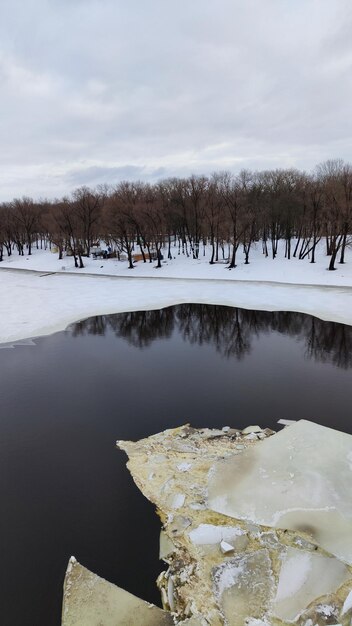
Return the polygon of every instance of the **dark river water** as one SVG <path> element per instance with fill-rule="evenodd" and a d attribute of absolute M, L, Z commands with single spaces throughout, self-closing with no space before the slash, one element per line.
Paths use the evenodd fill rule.
<path fill-rule="evenodd" d="M 163 567 L 158 558 L 159 523 L 151 504 L 146 501 L 134 485 L 125 466 L 126 456 L 115 448 L 115 439 L 138 439 L 167 428 L 190 422 L 194 427 L 228 425 L 240 428 L 250 424 L 275 427 L 278 419 L 308 419 L 352 433 L 352 327 L 323 321 L 297 313 L 258 312 L 218 306 L 182 305 L 161 310 L 97 317 L 75 324 L 68 331 L 35 340 L 35 344 L 0 350 L 0 542 L 0 626 L 59 626 L 63 579 L 68 558 L 73 554 L 83 564 L 100 575 L 147 600 L 160 603 L 154 580 Z"/>

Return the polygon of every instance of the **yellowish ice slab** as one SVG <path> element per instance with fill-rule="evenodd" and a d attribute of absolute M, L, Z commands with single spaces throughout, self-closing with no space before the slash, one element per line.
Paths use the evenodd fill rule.
<path fill-rule="evenodd" d="M 316 599 L 334 593 L 345 583 L 351 580 L 351 573 L 344 563 L 333 557 L 313 551 L 307 551 L 288 547 L 281 556 L 281 565 L 275 599 L 272 606 L 273 615 L 283 620 L 295 621 L 304 610 Z"/>
<path fill-rule="evenodd" d="M 137 485 L 148 499 L 155 504 L 163 525 L 160 554 L 169 567 L 160 576 L 158 581 L 164 608 L 172 611 L 176 624 L 200 624 L 204 626 L 281 626 L 294 623 L 300 626 L 324 626 L 330 623 L 351 626 L 352 608 L 347 600 L 352 588 L 352 570 L 349 564 L 326 552 L 316 541 L 310 527 L 293 529 L 271 527 L 256 516 L 257 497 L 261 505 L 260 488 L 251 487 L 252 492 L 241 488 L 252 466 L 245 457 L 258 458 L 261 449 L 280 435 L 253 426 L 242 431 L 234 429 L 193 429 L 186 426 L 158 434 L 137 442 L 118 442 L 118 446 L 129 455 L 128 467 Z M 282 494 L 285 501 L 286 478 L 292 471 L 286 467 L 294 451 L 283 441 L 281 450 L 275 443 L 272 461 L 278 482 L 284 474 Z M 333 462 L 323 469 L 324 478 L 320 478 L 318 465 L 312 484 L 322 486 L 331 474 L 336 486 L 339 482 Z M 242 490 L 237 502 L 245 501 L 243 517 L 233 515 L 232 498 L 238 489 Z M 243 459 L 244 466 L 242 474 L 226 470 Z M 228 505 L 227 513 L 213 504 Z M 333 489 L 328 485 L 324 489 L 331 494 Z M 268 488 L 264 494 L 269 498 L 271 492 Z M 320 488 L 314 498 L 322 496 Z M 349 609 L 344 614 L 343 605 Z"/>
<path fill-rule="evenodd" d="M 137 442 L 118 442 L 118 446 L 129 455 L 128 467 L 138 487 L 156 507 L 161 520 L 160 555 L 167 567 L 158 578 L 164 610 L 149 604 L 95 575 L 71 558 L 65 578 L 62 626 L 243 626 L 352 626 L 352 569 L 350 556 L 352 507 L 351 486 L 351 436 L 304 421 L 289 426 L 279 433 L 252 426 L 241 431 L 227 427 L 223 429 L 193 429 L 188 426 L 166 431 Z"/>
<path fill-rule="evenodd" d="M 259 445 L 245 449 L 242 454 L 219 460 L 213 467 L 208 481 L 209 508 L 213 510 L 236 519 L 249 520 L 258 524 L 308 533 L 314 542 L 347 563 L 352 564 L 352 436 L 305 420 L 302 420 L 285 428 L 273 436 L 264 440 Z"/>
<path fill-rule="evenodd" d="M 62 626 L 170 626 L 174 624 L 173 620 L 170 614 L 153 605 L 149 604 L 101 578 L 80 565 L 75 559 L 71 558 L 69 562 L 66 574 L 64 588 L 64 597 L 62 615 Z"/>
<path fill-rule="evenodd" d="M 216 568 L 213 573 L 215 592 L 227 626 L 243 626 L 248 619 L 259 619 L 263 620 L 270 610 L 271 600 L 275 587 L 275 583 L 269 551 L 265 549 L 260 549 L 224 561 L 221 565 Z"/>

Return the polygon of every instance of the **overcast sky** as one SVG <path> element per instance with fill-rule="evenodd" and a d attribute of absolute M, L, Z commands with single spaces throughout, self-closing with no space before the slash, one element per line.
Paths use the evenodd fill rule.
<path fill-rule="evenodd" d="M 0 201 L 25 194 L 37 197 L 57 197 L 82 184 L 91 185 L 128 179 L 155 180 L 169 176 L 246 168 L 259 169 L 293 166 L 309 170 L 322 160 L 339 157 L 352 161 L 352 4 L 350 0 L 0 0 Z"/>

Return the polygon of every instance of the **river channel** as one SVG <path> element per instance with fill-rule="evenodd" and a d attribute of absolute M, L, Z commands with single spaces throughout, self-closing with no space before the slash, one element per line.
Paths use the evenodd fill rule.
<path fill-rule="evenodd" d="M 0 570 L 1 626 L 59 626 L 63 579 L 68 558 L 73 555 L 84 565 L 98 574 L 149 601 L 160 603 L 154 580 L 163 568 L 158 559 L 158 538 L 160 527 L 152 507 L 135 487 L 125 466 L 126 456 L 115 448 L 116 439 L 136 439 L 189 422 L 196 427 L 219 427 L 227 425 L 240 428 L 253 424 L 275 428 L 279 419 L 306 419 L 352 433 L 352 327 L 325 321 L 298 313 L 249 311 L 227 307 L 204 305 L 181 305 L 160 310 L 127 313 L 91 318 L 73 325 L 64 332 L 36 339 L 31 344 L 0 349 L 0 489 L 1 505 L 0 528 L 1 553 Z"/>

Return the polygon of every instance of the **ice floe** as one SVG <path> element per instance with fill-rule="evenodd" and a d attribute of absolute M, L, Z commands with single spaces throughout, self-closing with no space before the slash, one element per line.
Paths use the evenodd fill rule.
<path fill-rule="evenodd" d="M 195 429 L 188 426 L 166 431 L 137 442 L 116 442 L 129 455 L 128 467 L 138 487 L 156 507 L 161 520 L 160 555 L 168 568 L 157 578 L 164 610 L 153 607 L 100 579 L 74 562 L 69 565 L 66 579 L 62 626 L 86 626 L 130 624 L 176 624 L 188 626 L 323 626 L 333 625 L 352 626 L 352 565 L 351 530 L 352 510 L 351 463 L 352 437 L 310 422 L 301 421 L 287 426 L 278 433 L 251 426 L 241 431 L 229 427 L 223 430 Z M 143 621 L 131 620 L 131 611 L 125 612 L 126 621 L 122 621 L 123 612 L 129 605 Z"/>

